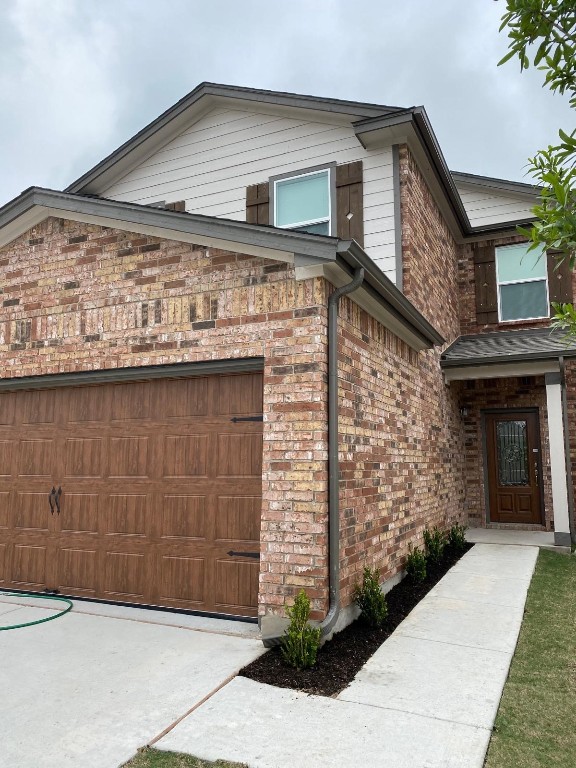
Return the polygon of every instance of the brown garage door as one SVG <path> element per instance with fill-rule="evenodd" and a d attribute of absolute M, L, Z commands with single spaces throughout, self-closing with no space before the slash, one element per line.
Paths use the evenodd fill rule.
<path fill-rule="evenodd" d="M 58 589 L 61 593 L 117 601 L 157 605 L 248 616 L 256 616 L 259 564 L 258 560 L 261 507 L 262 414 L 262 375 L 248 373 L 0 393 L 0 587 L 27 590 Z"/>

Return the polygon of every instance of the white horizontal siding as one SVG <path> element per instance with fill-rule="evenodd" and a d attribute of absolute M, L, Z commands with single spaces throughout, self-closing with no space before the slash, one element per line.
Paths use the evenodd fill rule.
<path fill-rule="evenodd" d="M 392 158 L 391 149 L 368 151 L 361 147 L 351 127 L 289 118 L 285 116 L 216 108 L 201 119 L 101 194 L 112 199 L 146 204 L 164 200 L 168 202 L 185 199 L 188 212 L 245 221 L 245 198 L 247 185 L 265 182 L 271 176 L 331 162 L 344 163 L 362 160 L 364 183 L 364 226 L 366 251 L 391 279 L 395 279 Z"/>
<path fill-rule="evenodd" d="M 535 203 L 521 195 L 516 196 L 496 190 L 484 191 L 471 186 L 457 185 L 458 190 L 472 226 L 488 225 L 516 221 L 531 217 L 531 208 Z"/>

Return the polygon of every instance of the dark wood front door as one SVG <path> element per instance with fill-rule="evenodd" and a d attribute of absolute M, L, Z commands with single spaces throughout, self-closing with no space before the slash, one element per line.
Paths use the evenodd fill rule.
<path fill-rule="evenodd" d="M 525 524 L 540 524 L 542 520 L 542 509 L 540 484 L 541 468 L 538 413 L 534 411 L 511 411 L 503 413 L 486 414 L 485 420 L 490 522 Z"/>
<path fill-rule="evenodd" d="M 2 393 L 0 397 L 0 587 L 23 590 L 58 589 L 62 594 L 255 617 L 258 591 L 262 471 L 262 374 L 247 373 Z"/>

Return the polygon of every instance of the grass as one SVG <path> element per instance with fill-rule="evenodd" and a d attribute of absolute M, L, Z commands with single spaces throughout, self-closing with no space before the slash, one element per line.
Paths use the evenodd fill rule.
<path fill-rule="evenodd" d="M 144 748 L 139 750 L 136 756 L 124 764 L 123 768 L 246 768 L 243 764 L 233 763 L 219 760 L 215 762 L 203 760 L 189 755 L 178 753 L 161 751 L 150 748 Z"/>
<path fill-rule="evenodd" d="M 516 651 L 504 690 L 484 768 L 574 768 L 576 758 L 576 558 L 541 550 L 528 595 L 525 614 Z"/>

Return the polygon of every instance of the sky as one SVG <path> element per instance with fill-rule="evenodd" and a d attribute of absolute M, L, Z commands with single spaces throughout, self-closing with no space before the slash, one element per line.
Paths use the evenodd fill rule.
<path fill-rule="evenodd" d="M 506 34 L 497 32 L 505 1 L 501 0 L 233 0 L 0 0 L 0 207 L 31 185 L 62 189 L 203 81 L 408 107 L 424 104 L 450 169 L 526 182 L 526 159 L 555 140 L 559 126 L 572 131 L 574 119 L 566 99 L 542 88 L 543 74 L 532 69 L 521 74 L 515 60 L 498 68 L 497 63 L 507 50 Z"/>

